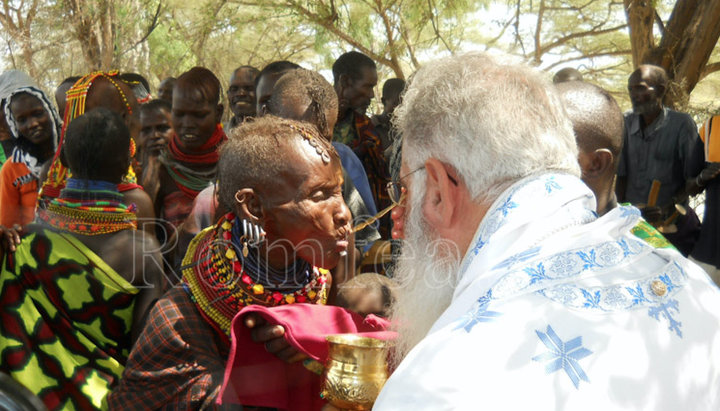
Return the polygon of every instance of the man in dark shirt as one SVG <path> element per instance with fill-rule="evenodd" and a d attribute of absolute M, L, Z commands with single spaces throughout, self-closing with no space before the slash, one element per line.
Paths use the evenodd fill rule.
<path fill-rule="evenodd" d="M 695 213 L 688 205 L 687 197 L 700 191 L 695 179 L 704 168 L 703 148 L 695 123 L 689 115 L 663 107 L 662 100 L 667 88 L 667 75 L 661 67 L 650 65 L 641 65 L 629 78 L 628 85 L 633 111 L 625 115 L 625 124 L 623 136 L 623 148 L 617 174 L 616 190 L 618 202 L 628 202 L 638 206 L 647 220 L 657 226 L 676 224 L 677 233 L 666 232 L 667 239 L 687 256 L 692 249 L 699 233 L 699 221 Z M 655 207 L 647 206 L 653 180 L 658 180 L 661 184 Z M 675 215 L 676 205 L 682 206 L 688 213 L 671 220 Z"/>
<path fill-rule="evenodd" d="M 377 84 L 377 69 L 374 61 L 364 54 L 354 51 L 350 51 L 340 56 L 332 66 L 335 90 L 338 96 L 338 119 L 334 129 L 333 140 L 350 146 L 363 164 L 378 211 L 392 204 L 387 194 L 386 185 L 390 181 L 388 166 L 383 151 L 382 143 L 369 117 L 365 114 L 374 96 L 374 88 Z M 390 220 L 388 216 L 380 220 L 379 230 L 383 239 L 389 238 L 389 232 Z"/>

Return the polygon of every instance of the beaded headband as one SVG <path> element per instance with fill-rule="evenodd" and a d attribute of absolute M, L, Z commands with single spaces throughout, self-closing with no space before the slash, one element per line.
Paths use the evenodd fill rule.
<path fill-rule="evenodd" d="M 115 87 L 124 103 L 129 115 L 132 114 L 132 109 L 126 95 L 115 80 L 119 73 L 116 69 L 108 72 L 98 71 L 93 72 L 84 76 L 76 82 L 73 85 L 66 93 L 66 108 L 63 117 L 63 125 L 57 149 L 51 166 L 48 172 L 48 176 L 40 192 L 40 196 L 58 197 L 60 189 L 64 186 L 68 171 L 61 163 L 59 157 L 64 140 L 67 127 L 71 121 L 85 113 L 87 95 L 92 85 L 97 78 L 102 77 L 106 79 Z M 124 178 L 124 182 L 134 183 L 137 179 L 131 165 L 127 174 Z M 131 137 L 130 148 L 131 156 L 134 156 L 136 149 L 133 139 Z"/>
<path fill-rule="evenodd" d="M 287 125 L 293 130 L 298 132 L 304 140 L 306 140 L 315 150 L 317 154 L 321 157 L 324 164 L 329 164 L 331 160 L 330 154 L 327 148 L 321 143 L 317 137 L 313 136 L 311 131 L 303 127 L 299 127 L 292 124 Z"/>
<path fill-rule="evenodd" d="M 96 71 L 83 77 L 74 84 L 66 93 L 66 109 L 64 115 L 65 124 L 69 124 L 70 121 L 85 113 L 87 95 L 91 86 L 98 77 L 102 77 L 108 80 L 117 90 L 127 109 L 128 114 L 132 114 L 132 109 L 124 92 L 113 78 L 118 76 L 118 70 L 108 72 Z"/>

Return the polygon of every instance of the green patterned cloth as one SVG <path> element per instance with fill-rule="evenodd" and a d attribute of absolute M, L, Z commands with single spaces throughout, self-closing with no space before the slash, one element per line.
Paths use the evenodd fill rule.
<path fill-rule="evenodd" d="M 676 249 L 658 230 L 643 219 L 640 219 L 638 223 L 631 231 L 635 236 L 643 240 L 654 248 L 669 248 Z"/>
<path fill-rule="evenodd" d="M 37 395 L 50 410 L 107 409 L 106 397 L 121 376 L 130 348 L 130 333 L 136 296 L 139 290 L 125 280 L 96 255 L 70 234 L 52 231 L 33 224 L 26 227 L 22 242 L 15 253 L 6 255 L 0 276 L 0 319 L 2 326 L 0 341 L 0 371 L 6 372 Z"/>

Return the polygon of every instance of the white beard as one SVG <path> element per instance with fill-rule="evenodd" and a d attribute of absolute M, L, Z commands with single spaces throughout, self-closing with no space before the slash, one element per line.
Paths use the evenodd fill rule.
<path fill-rule="evenodd" d="M 391 361 L 396 367 L 413 347 L 423 339 L 436 321 L 450 304 L 457 283 L 460 261 L 460 252 L 454 243 L 437 239 L 437 235 L 422 217 L 422 204 L 425 193 L 424 180 L 415 177 L 412 183 L 413 195 L 409 213 L 406 217 L 404 228 L 405 237 L 402 252 L 392 278 L 397 281 L 396 300 L 392 308 L 390 317 L 394 327 L 398 333 L 398 338 L 395 343 Z"/>

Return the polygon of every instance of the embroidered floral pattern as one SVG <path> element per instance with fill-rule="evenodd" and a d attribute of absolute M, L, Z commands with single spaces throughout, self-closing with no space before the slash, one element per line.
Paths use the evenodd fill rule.
<path fill-rule="evenodd" d="M 631 309 L 642 307 L 657 306 L 662 301 L 679 290 L 686 280 L 687 274 L 678 264 L 670 264 L 658 275 L 642 279 L 613 285 L 608 287 L 584 287 L 566 284 L 537 291 L 538 294 L 569 307 L 577 309 L 593 309 L 606 312 Z M 660 281 L 667 287 L 667 293 L 662 296 L 657 296 L 652 291 L 652 283 Z M 669 311 L 661 313 L 666 317 Z"/>

